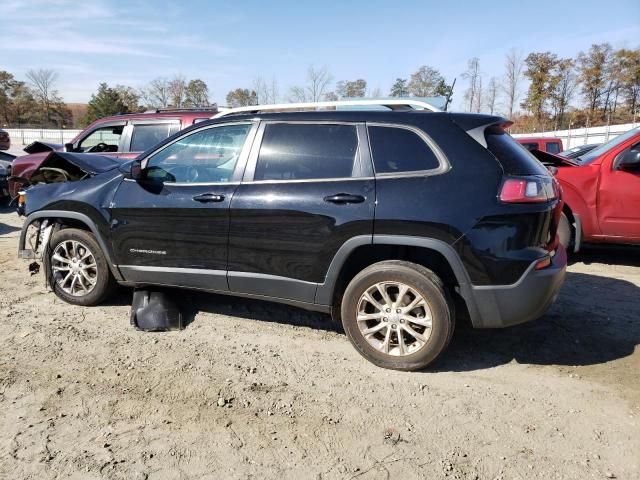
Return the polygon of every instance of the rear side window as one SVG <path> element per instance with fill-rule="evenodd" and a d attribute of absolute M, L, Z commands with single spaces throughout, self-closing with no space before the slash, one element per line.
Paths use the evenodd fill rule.
<path fill-rule="evenodd" d="M 546 150 L 547 152 L 555 154 L 560 153 L 560 147 L 559 143 L 555 142 L 547 142 L 546 145 Z"/>
<path fill-rule="evenodd" d="M 498 160 L 501 164 L 505 173 L 515 175 L 549 175 L 549 172 L 538 160 L 519 144 L 507 133 L 499 127 L 490 127 L 485 130 L 485 137 L 488 149 Z"/>
<path fill-rule="evenodd" d="M 351 177 L 358 149 L 357 127 L 350 125 L 302 124 L 266 124 L 253 180 L 291 180 L 324 179 Z"/>
<path fill-rule="evenodd" d="M 404 128 L 380 126 L 368 126 L 369 139 L 376 174 L 393 173 L 398 173 L 436 169 L 440 164 L 435 154 L 422 138 L 412 131 Z"/>
<path fill-rule="evenodd" d="M 135 152 L 143 152 L 164 140 L 170 135 L 170 128 L 171 124 L 165 123 L 163 124 L 135 125 L 134 124 L 133 129 L 130 151 Z"/>

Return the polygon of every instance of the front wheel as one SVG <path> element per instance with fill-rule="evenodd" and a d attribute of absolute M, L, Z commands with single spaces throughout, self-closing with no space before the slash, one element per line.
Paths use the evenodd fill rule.
<path fill-rule="evenodd" d="M 352 343 L 361 355 L 373 363 L 384 368 L 410 371 L 424 368 L 438 357 L 447 346 L 454 330 L 454 316 L 441 281 L 435 273 L 420 265 L 404 261 L 383 261 L 368 267 L 355 276 L 346 289 L 342 300 L 341 313 L 344 330 Z"/>
<path fill-rule="evenodd" d="M 50 283 L 56 295 L 64 301 L 75 305 L 90 306 L 97 305 L 108 297 L 112 292 L 115 286 L 115 281 L 109 269 L 107 261 L 94 236 L 87 231 L 71 228 L 59 230 L 50 240 L 48 273 Z"/>

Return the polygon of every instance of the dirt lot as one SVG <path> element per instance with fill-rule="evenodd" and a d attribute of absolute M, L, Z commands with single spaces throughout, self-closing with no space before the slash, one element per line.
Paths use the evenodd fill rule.
<path fill-rule="evenodd" d="M 181 297 L 197 311 L 194 321 L 182 332 L 147 334 L 132 330 L 128 320 L 130 292 L 125 291 L 110 305 L 92 308 L 71 307 L 45 291 L 41 274 L 30 278 L 25 262 L 16 259 L 19 218 L 5 209 L 0 217 L 0 478 L 152 479 L 197 478 L 307 478 L 382 479 L 387 478 L 540 479 L 640 478 L 640 250 L 629 248 L 590 249 L 574 262 L 558 302 L 544 318 L 526 325 L 499 331 L 458 330 L 446 355 L 426 373 L 402 373 L 378 369 L 361 358 L 327 317 L 269 303 L 186 293 Z"/>

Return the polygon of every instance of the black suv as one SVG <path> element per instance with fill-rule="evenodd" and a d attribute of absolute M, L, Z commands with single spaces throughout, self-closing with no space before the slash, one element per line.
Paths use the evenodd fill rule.
<path fill-rule="evenodd" d="M 116 283 L 134 287 L 153 285 L 172 286 L 282 302 L 327 313 L 342 321 L 347 336 L 362 355 L 379 366 L 410 371 L 428 365 L 445 349 L 454 331 L 455 317 L 468 317 L 474 327 L 503 327 L 531 320 L 543 314 L 557 296 L 565 275 L 566 254 L 555 238 L 562 204 L 558 187 L 550 173 L 504 131 L 509 122 L 496 116 L 418 111 L 360 111 L 231 114 L 185 129 L 128 163 L 97 155 L 57 152 L 42 165 L 69 172 L 64 183 L 31 186 L 20 200 L 27 216 L 19 244 L 22 258 L 42 257 L 48 282 L 59 297 L 72 304 L 94 305 L 104 300 Z"/>

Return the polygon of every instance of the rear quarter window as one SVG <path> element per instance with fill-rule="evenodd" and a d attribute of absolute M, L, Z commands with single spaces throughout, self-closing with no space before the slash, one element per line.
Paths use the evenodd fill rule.
<path fill-rule="evenodd" d="M 440 163 L 434 152 L 416 132 L 405 128 L 388 126 L 368 126 L 368 132 L 370 145 L 376 174 L 389 174 L 421 171 L 437 169 Z"/>
<path fill-rule="evenodd" d="M 539 161 L 502 129 L 498 127 L 490 127 L 485 130 L 485 137 L 488 149 L 496 158 L 502 166 L 505 173 L 513 175 L 549 175 L 549 171 Z"/>

